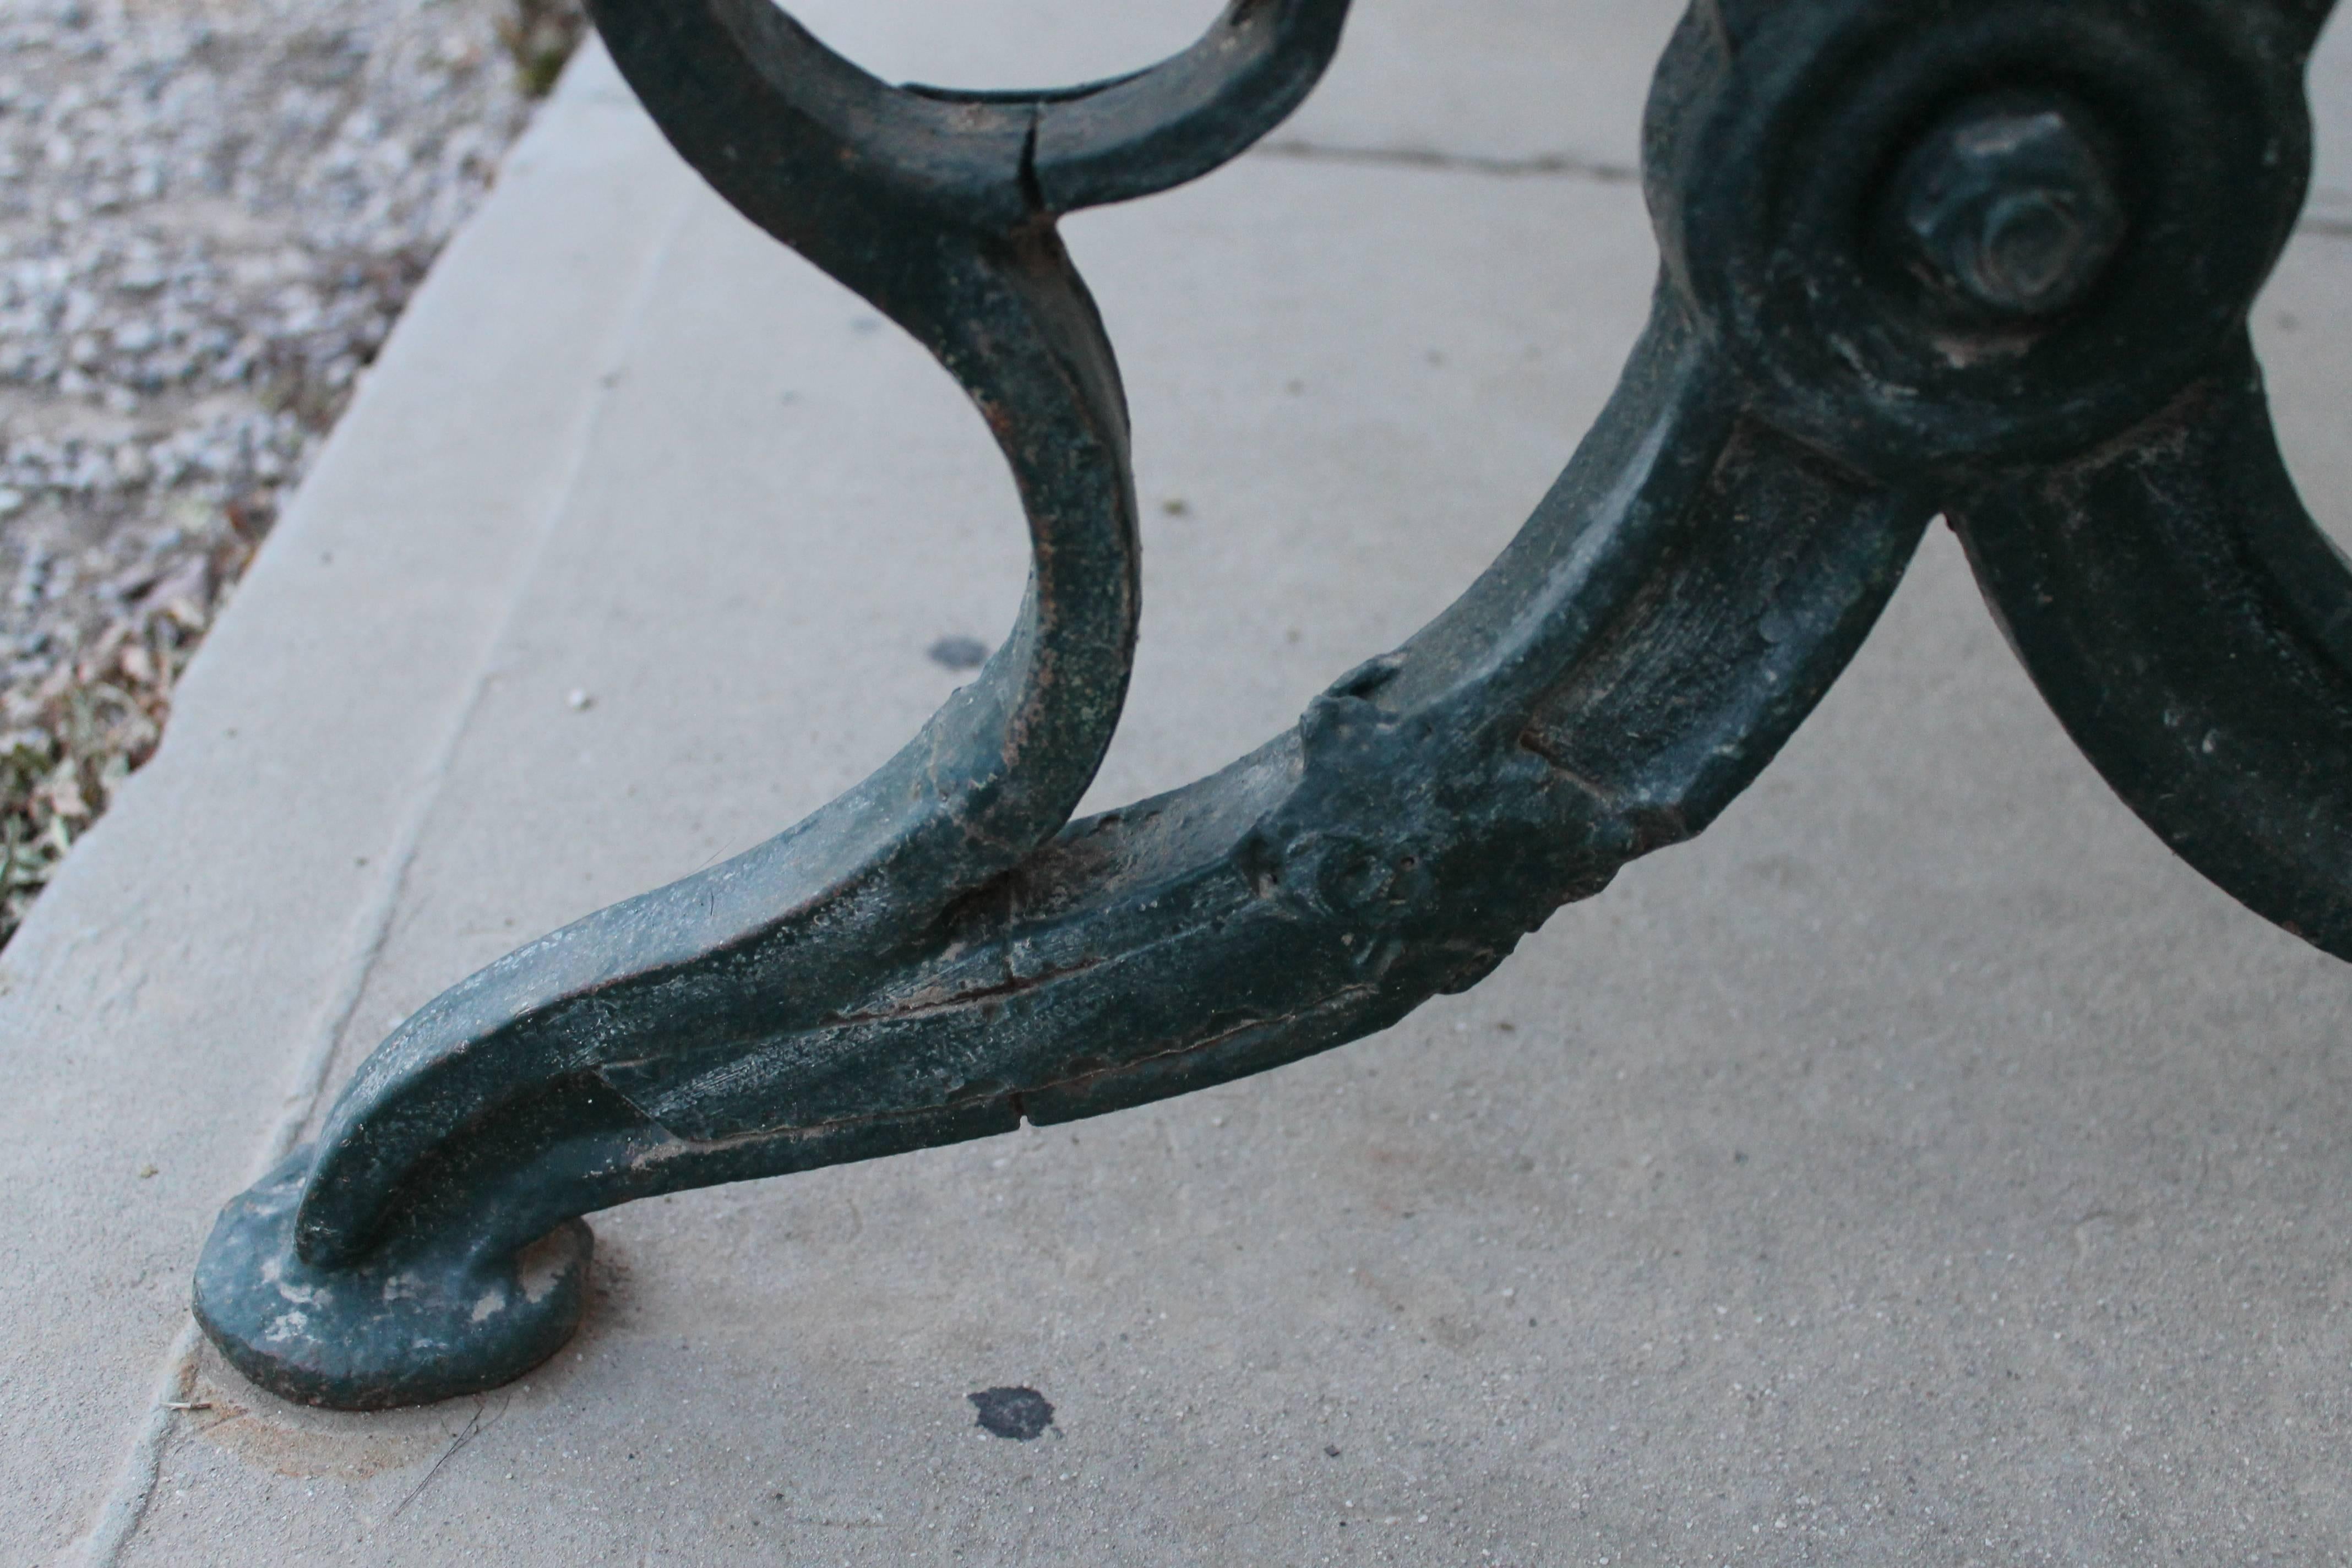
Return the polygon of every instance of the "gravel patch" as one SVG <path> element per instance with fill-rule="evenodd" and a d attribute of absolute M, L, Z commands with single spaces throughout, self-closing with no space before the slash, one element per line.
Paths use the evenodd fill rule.
<path fill-rule="evenodd" d="M 579 34 L 571 0 L 135 0 L 132 5 L 0 1 L 0 943 L 69 847 L 161 738 L 172 686 L 438 249 L 489 188 L 499 161 Z"/>

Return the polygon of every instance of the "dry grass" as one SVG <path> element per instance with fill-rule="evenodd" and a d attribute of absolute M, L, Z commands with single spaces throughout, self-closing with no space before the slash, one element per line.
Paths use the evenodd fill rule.
<path fill-rule="evenodd" d="M 152 755 L 169 716 L 173 689 L 251 554 L 251 546 L 224 518 L 209 548 L 175 563 L 168 574 L 150 582 L 118 584 L 126 599 L 121 612 L 30 692 L 11 693 L 0 738 L 0 945 L 8 941 L 80 835 L 102 815 L 125 780 Z"/>
<path fill-rule="evenodd" d="M 520 89 L 530 99 L 542 99 L 551 91 L 586 28 L 587 19 L 579 0 L 507 0 L 496 28 L 501 44 L 514 65 Z"/>

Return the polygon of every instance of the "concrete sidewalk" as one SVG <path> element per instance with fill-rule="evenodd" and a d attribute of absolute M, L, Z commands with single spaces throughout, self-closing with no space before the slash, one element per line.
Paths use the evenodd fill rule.
<path fill-rule="evenodd" d="M 1856 667 L 1767 779 L 1711 833 L 1559 915 L 1489 983 L 1382 1036 L 1261 1079 L 1092 1122 L 639 1205 L 597 1217 L 599 1295 L 580 1342 L 539 1374 L 484 1399 L 363 1418 L 287 1407 L 242 1383 L 186 1331 L 187 1274 L 216 1208 L 309 1125 L 388 1025 L 521 939 L 761 840 L 887 757 L 960 679 L 924 657 L 941 635 L 1000 636 L 1021 591 L 1025 543 L 1008 479 L 961 394 L 916 348 L 702 191 L 590 50 L 436 271 L 184 686 L 170 738 L 0 959 L 5 1364 L 0 1561 L 841 1563 L 2335 1563 L 2352 1558 L 2352 972 L 2263 924 L 2172 858 L 2106 791 L 2039 703 L 1939 531 Z M 1339 672 L 1400 640 L 1455 595 L 1514 531 L 1604 398 L 1644 313 L 1654 253 L 1630 168 L 1646 74 L 1678 5 L 1484 0 L 1463 6 L 1369 5 L 1325 89 L 1273 146 L 1191 188 L 1068 226 L 1123 355 L 1146 500 L 1148 618 L 1132 705 L 1093 805 L 1175 785 L 1277 732 Z M 1016 19 L 838 0 L 803 17 L 885 74 L 992 83 L 1099 75 L 1181 42 L 1202 20 L 1033 3 Z M 2352 239 L 2315 229 L 2298 241 L 2259 319 L 2285 436 L 2314 509 L 2351 541 Z M 2321 94 L 2331 136 L 2317 214 L 2352 218 L 2352 41 L 2339 27 Z M 1043 1390 L 1057 1424 L 1026 1444 L 979 1432 L 966 1394 L 1003 1384 Z"/>

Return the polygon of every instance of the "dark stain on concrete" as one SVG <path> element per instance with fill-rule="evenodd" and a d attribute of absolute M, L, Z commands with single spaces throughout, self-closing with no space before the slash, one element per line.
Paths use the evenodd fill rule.
<path fill-rule="evenodd" d="M 1000 1387 L 972 1393 L 967 1396 L 977 1411 L 977 1425 L 995 1436 L 1027 1442 L 1040 1436 L 1054 1422 L 1054 1406 L 1036 1390 L 1025 1387 Z"/>
<path fill-rule="evenodd" d="M 938 639 L 928 650 L 929 657 L 935 662 L 950 670 L 961 671 L 978 668 L 986 661 L 990 651 L 987 645 L 969 636 L 948 636 Z"/>

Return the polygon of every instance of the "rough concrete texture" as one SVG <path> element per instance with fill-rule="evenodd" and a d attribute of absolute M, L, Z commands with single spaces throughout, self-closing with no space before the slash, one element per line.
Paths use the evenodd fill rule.
<path fill-rule="evenodd" d="M 599 1217 L 598 1299 L 579 1343 L 517 1388 L 425 1410 L 356 1418 L 290 1409 L 174 1346 L 190 1263 L 213 1213 L 396 1018 L 519 939 L 758 841 L 884 758 L 955 682 L 924 650 L 1008 625 L 1023 567 L 1017 509 L 977 419 L 913 347 L 694 188 L 592 55 L 431 281 L 190 679 L 164 752 L 74 860 L 0 966 L 5 1176 L 3 1556 L 184 1563 L 2326 1563 L 2352 1559 L 2351 973 L 2252 918 L 2168 856 L 2078 759 L 2004 648 L 1940 531 L 1859 663 L 1775 770 L 1708 835 L 1559 916 L 1487 984 L 1376 1038 L 1257 1080 L 1097 1121 L 641 1205 Z M 1500 548 L 1603 398 L 1643 313 L 1653 255 L 1636 190 L 1620 181 L 1294 153 L 1254 156 L 1193 188 L 1069 226 L 1123 353 L 1136 414 L 1150 605 L 1132 710 L 1095 804 L 1179 783 L 1279 730 L 1333 675 L 1409 634 Z M 1555 133 L 1631 110 L 1671 5 L 1546 8 L 1492 3 L 1460 30 L 1374 5 L 1294 142 L 1606 163 L 1630 155 L 1632 128 Z M 2284 430 L 2315 507 L 2352 539 L 2341 414 L 2352 342 L 2352 241 L 2308 234 L 2261 310 Z M 894 35 L 845 0 L 811 20 L 894 73 L 989 79 L 992 14 L 907 5 Z M 1055 1422 L 1025 1443 L 981 1430 L 969 1394 L 1036 1388 Z M 1055 59 L 1050 77 L 1148 57 L 1150 20 L 1093 24 L 1111 58 Z"/>

